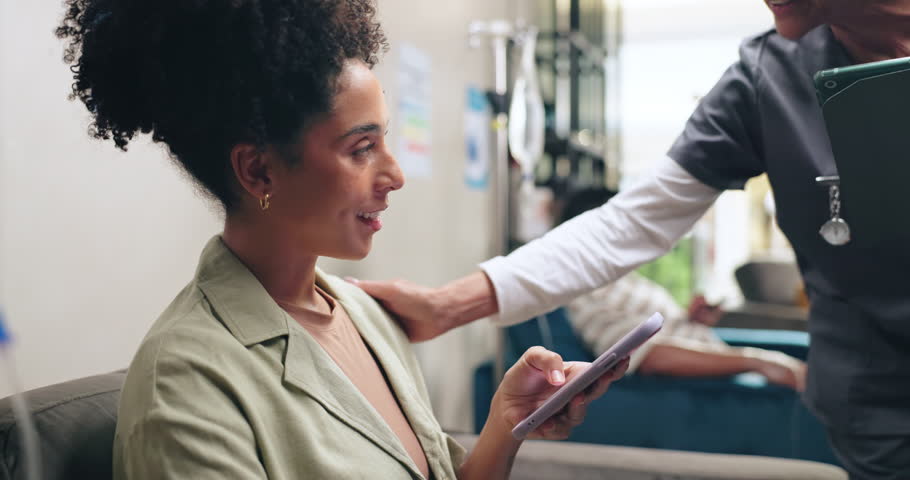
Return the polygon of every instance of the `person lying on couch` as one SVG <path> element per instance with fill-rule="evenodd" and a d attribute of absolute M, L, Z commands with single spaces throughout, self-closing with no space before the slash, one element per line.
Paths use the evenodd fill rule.
<path fill-rule="evenodd" d="M 507 478 L 520 443 L 509 434 L 511 429 L 564 383 L 586 368 L 539 347 L 529 349 L 506 375 L 494 397 L 486 424 L 470 456 L 445 433 L 434 418 L 416 358 L 405 334 L 376 301 L 355 286 L 315 268 L 319 256 L 358 260 L 368 255 L 391 192 L 403 187 L 403 175 L 384 138 L 389 119 L 382 88 L 370 68 L 386 43 L 370 0 L 197 0 L 68 0 L 68 11 L 57 35 L 69 41 L 66 57 L 74 66 L 73 95 L 83 101 L 93 116 L 92 134 L 124 149 L 137 132 L 150 133 L 200 185 L 225 208 L 224 230 L 205 245 L 194 277 L 153 325 L 131 363 L 120 402 L 114 445 L 115 479 L 303 479 Z M 584 418 L 586 405 L 606 391 L 610 381 L 622 375 L 627 361 L 600 379 L 536 432 L 536 438 L 563 438 Z"/>
<path fill-rule="evenodd" d="M 676 376 L 722 376 L 753 371 L 764 375 L 770 382 L 803 391 L 805 383 L 806 367 L 804 362 L 780 352 L 754 348 L 731 348 L 711 330 L 722 314 L 720 308 L 708 304 L 702 296 L 694 296 L 687 311 L 679 306 L 668 291 L 660 285 L 633 271 L 621 278 L 573 301 L 568 305 L 569 321 L 592 352 L 601 352 L 606 350 L 645 318 L 656 311 L 664 314 L 665 322 L 662 331 L 632 354 L 629 370 L 647 374 L 656 374 Z M 559 224 L 589 210 L 602 206 L 614 193 L 601 187 L 589 187 L 573 191 L 567 197 L 561 209 Z"/>

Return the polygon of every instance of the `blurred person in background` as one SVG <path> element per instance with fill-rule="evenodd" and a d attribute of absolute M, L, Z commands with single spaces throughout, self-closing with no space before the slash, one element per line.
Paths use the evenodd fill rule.
<path fill-rule="evenodd" d="M 802 361 L 780 352 L 748 347 L 738 348 L 729 346 L 711 330 L 724 313 L 719 307 L 711 305 L 700 295 L 694 296 L 687 309 L 681 307 L 666 288 L 634 271 L 613 282 L 572 300 L 567 306 L 570 322 L 591 352 L 604 352 L 651 314 L 661 312 L 665 319 L 663 327 L 652 340 L 639 347 L 631 357 L 629 372 L 686 377 L 724 376 L 748 372 L 757 372 L 766 377 L 769 382 L 802 391 L 805 385 L 806 366 Z M 602 187 L 586 187 L 569 191 L 559 211 L 558 224 L 563 223 L 589 210 L 607 203 L 616 193 Z"/>

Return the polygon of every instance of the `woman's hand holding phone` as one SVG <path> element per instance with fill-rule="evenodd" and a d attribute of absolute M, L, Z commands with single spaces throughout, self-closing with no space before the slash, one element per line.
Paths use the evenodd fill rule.
<path fill-rule="evenodd" d="M 516 424 L 511 433 L 515 439 L 521 440 L 547 424 L 550 419 L 566 410 L 565 415 L 572 417 L 569 421 L 582 421 L 578 416 L 578 402 L 584 401 L 576 398 L 580 394 L 588 392 L 591 385 L 601 381 L 602 377 L 609 376 L 613 380 L 621 377 L 612 378 L 615 367 L 626 360 L 634 351 L 657 333 L 662 327 L 665 318 L 659 313 L 655 313 L 629 332 L 608 350 L 604 352 L 591 364 L 581 364 L 572 368 L 572 375 L 565 384 L 560 386 L 542 403 L 525 418 Z M 627 365 L 622 369 L 623 373 L 627 370 Z M 556 363 L 554 358 L 549 362 Z M 583 403 L 590 403 L 589 399 Z"/>
<path fill-rule="evenodd" d="M 494 397 L 491 407 L 491 419 L 496 415 L 511 430 L 540 406 L 566 383 L 590 368 L 591 362 L 564 362 L 558 354 L 538 346 L 529 348 L 514 366 L 507 372 Z M 573 428 L 583 422 L 588 404 L 606 392 L 611 382 L 622 378 L 628 367 L 627 357 L 581 392 L 575 395 L 564 407 L 529 434 L 527 438 L 558 440 L 567 438 Z"/>

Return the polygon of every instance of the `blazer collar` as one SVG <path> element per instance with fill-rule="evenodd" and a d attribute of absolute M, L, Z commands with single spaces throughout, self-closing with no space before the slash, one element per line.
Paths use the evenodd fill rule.
<path fill-rule="evenodd" d="M 398 438 L 384 420 L 313 337 L 276 303 L 253 274 L 227 247 L 219 235 L 211 239 L 203 250 L 196 274 L 197 284 L 222 322 L 240 343 L 249 347 L 280 336 L 288 336 L 283 380 L 317 401 L 331 414 L 364 436 L 408 468 L 414 477 L 419 478 L 420 473 Z M 317 268 L 315 282 L 343 307 L 367 345 L 371 348 L 404 412 L 428 456 L 432 438 L 427 432 L 434 432 L 435 421 L 419 399 L 409 373 L 396 353 L 382 339 L 382 335 L 356 300 L 345 292 L 346 288 Z"/>
<path fill-rule="evenodd" d="M 219 235 L 212 238 L 203 249 L 196 275 L 197 285 L 206 297 L 216 314 L 239 342 L 248 347 L 288 333 L 287 315 L 274 301 L 251 271 L 231 252 Z"/>
<path fill-rule="evenodd" d="M 301 390 L 322 404 L 327 411 L 363 435 L 407 467 L 414 478 L 420 478 L 419 471 L 399 439 L 381 416 L 318 343 L 305 329 L 288 316 L 290 324 L 290 331 L 284 377 L 285 382 Z M 382 336 L 367 314 L 360 306 L 358 301 L 345 292 L 345 285 L 339 285 L 340 280 L 327 277 L 317 269 L 317 284 L 336 300 L 339 306 L 343 308 L 374 355 L 385 374 L 403 412 L 429 457 L 432 438 L 424 432 L 430 432 L 433 420 L 420 401 L 408 373 L 397 355 L 385 342 L 381 341 Z"/>

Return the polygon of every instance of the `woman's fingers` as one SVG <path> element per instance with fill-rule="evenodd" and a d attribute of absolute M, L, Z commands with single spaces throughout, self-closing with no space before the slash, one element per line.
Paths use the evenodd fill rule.
<path fill-rule="evenodd" d="M 557 414 L 543 422 L 532 434 L 532 438 L 559 439 L 567 439 L 573 428 L 584 421 L 588 404 L 605 393 L 611 382 L 621 378 L 628 368 L 629 361 L 626 357 L 582 392 L 574 396 Z M 577 377 L 591 366 L 587 362 L 564 362 L 558 354 L 539 346 L 528 349 L 507 377 L 515 380 L 534 377 L 542 381 L 539 373 L 543 373 L 549 384 L 555 386 L 560 386 L 570 379 Z M 507 390 L 521 402 L 534 401 L 529 406 L 532 410 L 552 394 L 552 388 L 539 383 L 535 387 L 532 383 L 514 382 L 516 386 Z"/>
<path fill-rule="evenodd" d="M 626 357 L 612 369 L 603 375 L 586 390 L 585 395 L 585 403 L 589 403 L 603 395 L 608 390 L 611 383 L 622 378 L 628 369 L 629 365 L 629 358 Z"/>
<path fill-rule="evenodd" d="M 569 404 L 558 413 L 544 422 L 535 431 L 534 438 L 539 438 L 553 440 L 563 440 L 568 438 L 573 428 L 581 424 L 584 420 L 586 413 L 587 406 L 584 394 L 579 394 L 572 399 Z"/>
<path fill-rule="evenodd" d="M 583 394 L 579 394 L 572 399 L 569 404 L 566 412 L 565 417 L 571 428 L 582 423 L 586 414 L 586 396 Z"/>
<path fill-rule="evenodd" d="M 630 357 L 627 357 L 622 360 L 611 370 L 612 374 L 611 381 L 619 380 L 625 375 L 628 370 L 630 363 Z"/>
<path fill-rule="evenodd" d="M 564 363 L 560 355 L 556 353 L 539 346 L 535 346 L 527 350 L 523 357 L 526 363 L 530 366 L 545 373 L 550 384 L 555 385 L 561 385 L 565 383 Z"/>

